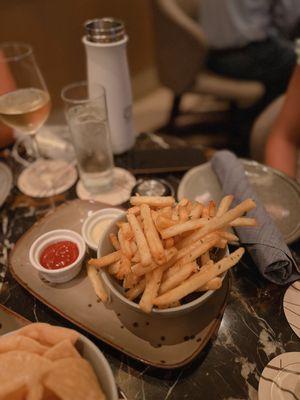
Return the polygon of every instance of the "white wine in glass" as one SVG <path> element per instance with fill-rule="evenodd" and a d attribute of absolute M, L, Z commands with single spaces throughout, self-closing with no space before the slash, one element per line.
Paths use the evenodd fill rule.
<path fill-rule="evenodd" d="M 31 139 L 32 148 L 36 154 L 36 160 L 32 164 L 19 153 L 18 140 L 14 147 L 13 154 L 17 161 L 24 166 L 29 166 L 22 171 L 18 179 L 18 186 L 20 190 L 29 195 L 35 197 L 47 197 L 61 192 L 65 190 L 69 187 L 66 181 L 68 174 L 72 174 L 73 182 L 76 177 L 76 171 L 72 170 L 66 162 L 62 160 L 47 160 L 40 157 L 36 140 L 36 133 L 43 125 L 47 119 L 50 111 L 50 97 L 45 82 L 36 62 L 31 46 L 26 43 L 0 43 L 0 121 L 19 132 L 25 134 L 21 140 L 25 137 Z"/>
<path fill-rule="evenodd" d="M 44 90 L 36 88 L 25 88 L 23 89 L 19 89 L 0 95 L 0 118 L 4 124 L 24 133 L 35 134 L 45 122 L 48 117 L 50 109 L 50 100 L 48 92 Z"/>

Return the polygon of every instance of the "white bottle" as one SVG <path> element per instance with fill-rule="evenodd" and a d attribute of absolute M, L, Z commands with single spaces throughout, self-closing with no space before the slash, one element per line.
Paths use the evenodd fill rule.
<path fill-rule="evenodd" d="M 128 150 L 134 145 L 135 139 L 132 118 L 132 96 L 130 79 L 127 59 L 126 48 L 128 37 L 125 33 L 124 25 L 121 21 L 110 18 L 88 20 L 85 24 L 86 34 L 83 38 L 83 42 L 85 46 L 87 58 L 87 74 L 89 91 L 93 96 L 93 88 L 95 83 L 100 84 L 105 88 L 107 101 L 108 117 L 111 134 L 112 149 L 114 154 L 119 154 Z"/>

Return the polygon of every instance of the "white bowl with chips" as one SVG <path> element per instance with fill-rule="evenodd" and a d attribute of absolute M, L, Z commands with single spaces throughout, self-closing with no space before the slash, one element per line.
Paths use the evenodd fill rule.
<path fill-rule="evenodd" d="M 124 297 L 125 291 L 121 284 L 112 276 L 107 272 L 106 268 L 101 268 L 100 273 L 104 283 L 110 294 L 110 299 L 114 304 L 121 303 L 131 310 L 145 315 L 144 311 L 140 309 L 139 304 Z M 207 290 L 204 294 L 200 295 L 195 299 L 179 306 L 163 309 L 153 308 L 150 315 L 153 317 L 166 318 L 171 318 L 186 314 L 186 313 L 190 312 L 204 304 L 216 291 L 214 290 Z M 119 228 L 115 223 L 127 220 L 125 212 L 123 214 L 115 218 L 107 229 L 105 234 L 99 244 L 97 256 L 99 258 L 115 251 L 110 241 L 109 236 L 110 232 L 116 234 Z M 228 251 L 226 247 L 225 251 L 220 251 L 220 257 L 224 256 Z M 224 280 L 226 273 L 222 277 Z"/>
<path fill-rule="evenodd" d="M 75 344 L 75 347 L 82 357 L 84 359 L 89 362 L 93 369 L 100 385 L 106 397 L 106 400 L 117 400 L 119 399 L 117 386 L 115 380 L 113 373 L 108 362 L 103 354 L 94 343 L 85 336 L 77 332 L 79 335 L 79 337 Z M 14 335 L 13 334 L 19 331 L 15 330 L 2 336 Z"/>
<path fill-rule="evenodd" d="M 75 344 L 83 358 L 87 360 L 91 364 L 104 392 L 106 396 L 107 400 L 119 400 L 118 392 L 115 380 L 112 371 L 108 362 L 103 354 L 93 342 L 86 337 L 80 333 L 79 341 Z"/>

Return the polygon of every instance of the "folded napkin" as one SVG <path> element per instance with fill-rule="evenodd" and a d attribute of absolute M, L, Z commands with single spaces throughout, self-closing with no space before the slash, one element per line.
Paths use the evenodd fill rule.
<path fill-rule="evenodd" d="M 262 275 L 270 281 L 279 284 L 287 284 L 300 278 L 300 270 L 292 256 L 281 234 L 271 218 L 264 208 L 247 178 L 242 164 L 234 154 L 225 150 L 216 153 L 211 160 L 212 167 L 218 178 L 221 184 L 224 195 L 230 194 L 234 195 L 233 207 L 247 198 L 252 198 L 257 204 L 256 208 L 247 213 L 247 216 L 256 218 L 258 225 L 257 227 L 236 227 L 235 229 L 239 237 L 241 242 L 247 249 Z"/>

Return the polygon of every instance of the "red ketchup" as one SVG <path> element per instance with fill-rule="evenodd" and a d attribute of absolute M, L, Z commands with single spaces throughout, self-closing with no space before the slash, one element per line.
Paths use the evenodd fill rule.
<path fill-rule="evenodd" d="M 60 269 L 68 266 L 72 264 L 78 258 L 79 252 L 78 246 L 74 243 L 70 241 L 64 240 L 65 241 L 60 241 L 52 244 L 46 247 L 42 252 L 40 258 L 40 264 L 45 268 L 51 270 Z"/>

